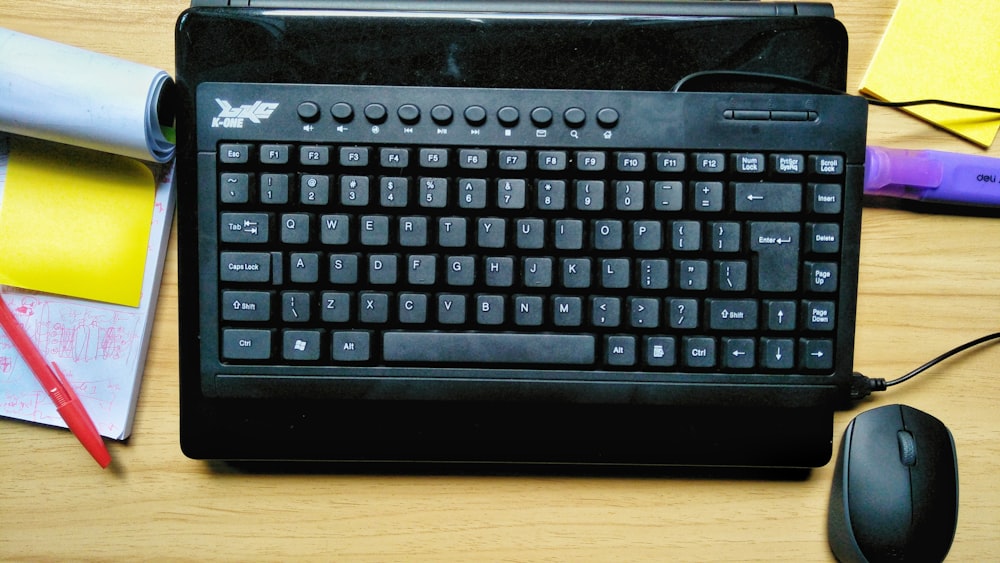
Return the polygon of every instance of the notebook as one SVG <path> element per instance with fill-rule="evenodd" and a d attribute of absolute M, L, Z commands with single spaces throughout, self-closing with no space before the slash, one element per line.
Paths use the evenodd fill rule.
<path fill-rule="evenodd" d="M 866 104 L 855 96 L 806 93 L 747 73 L 778 73 L 844 89 L 847 40 L 829 5 L 802 3 L 255 2 L 235 7 L 223 2 L 197 2 L 179 18 L 177 29 L 180 353 L 181 446 L 188 456 L 202 459 L 524 464 L 820 466 L 831 456 L 833 409 L 847 396 L 853 353 Z"/>

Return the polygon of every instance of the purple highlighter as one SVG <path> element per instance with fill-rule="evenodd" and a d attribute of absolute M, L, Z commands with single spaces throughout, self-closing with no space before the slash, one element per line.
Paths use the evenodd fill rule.
<path fill-rule="evenodd" d="M 866 154 L 864 192 L 870 195 L 903 198 L 930 202 L 979 206 L 1000 206 L 1000 158 L 927 150 L 910 150 L 868 146 Z"/>

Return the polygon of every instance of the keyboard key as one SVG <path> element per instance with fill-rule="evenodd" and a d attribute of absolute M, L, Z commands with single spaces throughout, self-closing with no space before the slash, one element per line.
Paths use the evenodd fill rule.
<path fill-rule="evenodd" d="M 757 286 L 759 290 L 767 292 L 794 292 L 798 287 L 798 275 L 797 268 L 789 268 L 789 265 L 798 264 L 800 227 L 799 223 L 781 222 L 750 222 L 750 245 L 752 250 L 758 254 L 757 274 Z"/>
<path fill-rule="evenodd" d="M 759 153 L 741 153 L 732 155 L 732 169 L 736 172 L 742 174 L 761 174 L 765 172 L 766 166 L 766 161 L 764 155 Z"/>
<path fill-rule="evenodd" d="M 805 301 L 803 305 L 805 316 L 805 328 L 812 331 L 833 331 L 835 323 L 835 304 L 831 301 Z"/>
<path fill-rule="evenodd" d="M 703 173 L 722 173 L 725 169 L 725 159 L 723 153 L 696 153 L 693 158 L 696 171 Z"/>
<path fill-rule="evenodd" d="M 263 252 L 222 252 L 220 258 L 220 280 L 236 282 L 266 282 L 270 280 L 271 268 L 271 254 Z"/>
<path fill-rule="evenodd" d="M 810 155 L 809 160 L 809 168 L 813 173 L 823 175 L 842 175 L 844 172 L 844 160 L 843 156 L 835 155 Z"/>
<path fill-rule="evenodd" d="M 368 165 L 370 148 L 366 147 L 341 147 L 339 151 L 339 165 L 347 167 L 364 167 Z"/>
<path fill-rule="evenodd" d="M 767 369 L 782 370 L 791 369 L 795 364 L 795 345 L 794 340 L 783 338 L 761 338 L 762 355 L 761 362 L 763 367 Z"/>
<path fill-rule="evenodd" d="M 800 357 L 804 368 L 811 370 L 828 370 L 833 368 L 833 341 L 826 339 L 802 339 L 800 342 Z"/>
<path fill-rule="evenodd" d="M 299 147 L 299 160 L 302 165 L 309 166 L 326 166 L 329 162 L 329 147 L 316 145 L 304 145 Z"/>
<path fill-rule="evenodd" d="M 588 180 L 582 180 L 575 183 L 576 195 L 576 209 L 583 211 L 600 211 L 604 209 L 605 185 L 604 181 Z"/>
<path fill-rule="evenodd" d="M 387 361 L 394 362 L 458 363 L 469 364 L 547 364 L 580 365 L 593 364 L 595 360 L 595 341 L 592 335 L 508 333 L 439 333 L 401 332 L 391 331 L 383 334 L 383 352 Z"/>
<path fill-rule="evenodd" d="M 734 183 L 733 187 L 735 196 L 734 207 L 736 211 L 743 212 L 776 213 L 796 213 L 802 210 L 802 184 L 784 183 Z"/>
<path fill-rule="evenodd" d="M 676 345 L 674 337 L 647 337 L 645 340 L 645 360 L 648 365 L 654 367 L 673 367 L 676 363 Z"/>
<path fill-rule="evenodd" d="M 606 165 L 606 156 L 604 152 L 596 151 L 580 151 L 575 154 L 575 158 L 578 170 L 583 171 L 595 172 L 604 170 Z"/>
<path fill-rule="evenodd" d="M 565 209 L 566 203 L 566 185 L 564 181 L 560 180 L 539 180 L 536 187 L 537 197 L 537 205 L 539 210 L 552 211 Z"/>
<path fill-rule="evenodd" d="M 806 262 L 805 269 L 810 291 L 828 293 L 836 291 L 838 283 L 838 267 L 836 263 L 828 262 Z"/>
<path fill-rule="evenodd" d="M 222 336 L 222 359 L 245 360 L 265 360 L 270 358 L 272 353 L 271 346 L 271 331 L 262 329 L 225 329 Z"/>
<path fill-rule="evenodd" d="M 286 144 L 261 144 L 260 149 L 259 156 L 261 164 L 271 164 L 275 165 L 288 164 L 290 157 L 291 146 Z"/>
<path fill-rule="evenodd" d="M 723 338 L 721 358 L 723 367 L 733 369 L 749 369 L 754 367 L 756 362 L 755 345 L 754 339 L 750 338 Z"/>
<path fill-rule="evenodd" d="M 270 320 L 270 306 L 271 294 L 263 291 L 224 291 L 220 305 L 223 320 L 244 322 L 265 321 Z"/>
<path fill-rule="evenodd" d="M 607 363 L 612 366 L 631 366 L 635 364 L 636 360 L 636 344 L 635 337 L 622 335 L 620 336 L 608 336 L 606 340 L 606 345 Z"/>
<path fill-rule="evenodd" d="M 282 357 L 287 360 L 296 361 L 311 361 L 318 360 L 321 354 L 320 343 L 320 333 L 316 331 L 290 330 L 283 333 L 282 353 Z"/>
<path fill-rule="evenodd" d="M 679 173 L 685 171 L 685 163 L 686 157 L 684 153 L 676 152 L 656 152 L 654 155 L 657 171 L 662 172 L 666 172 Z"/>
<path fill-rule="evenodd" d="M 561 171 L 566 169 L 568 160 L 566 152 L 562 151 L 538 151 L 537 156 L 537 165 L 539 170 L 548 171 Z"/>
<path fill-rule="evenodd" d="M 799 175 L 805 173 L 805 159 L 803 155 L 797 154 L 775 154 L 770 156 L 770 165 L 772 170 L 779 174 Z"/>
<path fill-rule="evenodd" d="M 334 361 L 345 362 L 362 362 L 371 359 L 371 333 L 364 331 L 334 331 L 332 338 L 332 357 Z"/>
<path fill-rule="evenodd" d="M 267 213 L 223 213 L 220 222 L 221 233 L 220 237 L 223 242 L 258 244 L 268 243 L 269 237 L 269 218 Z"/>
<path fill-rule="evenodd" d="M 249 162 L 250 144 L 223 143 L 219 147 L 218 157 L 220 162 L 224 164 L 245 164 Z"/>
<path fill-rule="evenodd" d="M 443 148 L 421 148 L 419 151 L 419 166 L 426 168 L 444 168 L 448 166 L 448 150 Z"/>
<path fill-rule="evenodd" d="M 807 224 L 807 234 L 812 252 L 826 254 L 830 254 L 838 252 L 840 248 L 839 224 L 834 223 Z"/>
<path fill-rule="evenodd" d="M 722 182 L 695 182 L 692 189 L 692 199 L 695 211 L 704 212 L 712 212 L 723 210 L 724 186 Z"/>
<path fill-rule="evenodd" d="M 810 184 L 808 187 L 811 210 L 817 213 L 826 214 L 839 214 L 842 208 L 842 189 L 841 185 L 835 184 Z"/>
<path fill-rule="evenodd" d="M 748 299 L 709 299 L 707 302 L 709 314 L 709 328 L 714 330 L 735 331 L 749 331 L 757 328 L 758 320 L 758 304 L 756 300 Z"/>
<path fill-rule="evenodd" d="M 308 322 L 311 317 L 311 296 L 308 292 L 294 291 L 286 291 L 281 293 L 281 306 L 282 312 L 281 317 L 283 321 L 293 323 L 299 323 Z"/>
<path fill-rule="evenodd" d="M 617 170 L 621 172 L 643 172 L 646 168 L 646 163 L 645 154 L 640 152 L 615 152 L 616 166 Z"/>
<path fill-rule="evenodd" d="M 714 338 L 710 337 L 686 337 L 682 339 L 683 345 L 682 355 L 684 366 L 696 368 L 710 368 L 716 366 L 716 342 Z"/>
<path fill-rule="evenodd" d="M 245 173 L 224 173 L 220 175 L 220 201 L 223 203 L 247 203 L 249 200 L 249 175 Z"/>

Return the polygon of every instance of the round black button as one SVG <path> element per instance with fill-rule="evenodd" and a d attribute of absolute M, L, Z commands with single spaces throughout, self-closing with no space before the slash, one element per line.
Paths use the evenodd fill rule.
<path fill-rule="evenodd" d="M 397 114 L 401 121 L 407 124 L 414 124 L 418 122 L 420 117 L 420 110 L 416 105 L 410 104 L 404 104 L 397 109 Z"/>
<path fill-rule="evenodd" d="M 611 128 L 618 124 L 619 116 L 619 112 L 612 108 L 603 108 L 597 112 L 597 120 L 600 126 L 607 128 Z"/>
<path fill-rule="evenodd" d="M 586 113 L 581 108 L 573 107 L 568 109 L 564 112 L 563 117 L 567 125 L 571 127 L 580 127 L 585 123 L 586 117 Z"/>
<path fill-rule="evenodd" d="M 300 118 L 304 121 L 310 123 L 317 121 L 320 116 L 320 108 L 315 102 L 303 102 L 298 105 L 297 112 Z"/>
<path fill-rule="evenodd" d="M 434 122 L 440 125 L 447 125 L 453 120 L 453 112 L 452 108 L 446 105 L 440 104 L 434 106 L 431 110 L 431 117 Z"/>
<path fill-rule="evenodd" d="M 515 108 L 510 106 L 506 106 L 498 109 L 497 115 L 499 122 L 503 125 L 509 127 L 516 125 L 519 120 L 519 111 Z"/>
<path fill-rule="evenodd" d="M 481 125 L 486 122 L 487 112 L 482 106 L 474 105 L 466 108 L 464 115 L 465 118 L 468 123 L 475 126 Z"/>
<path fill-rule="evenodd" d="M 333 105 L 331 109 L 331 113 L 334 119 L 339 122 L 344 123 L 351 121 L 353 119 L 354 111 L 352 106 L 345 102 L 338 102 Z"/>
<path fill-rule="evenodd" d="M 381 123 L 385 121 L 387 117 L 387 110 L 384 105 L 377 103 L 371 103 L 364 107 L 364 114 L 370 123 Z"/>
<path fill-rule="evenodd" d="M 553 112 L 548 107 L 537 107 L 532 110 L 530 115 L 532 122 L 538 127 L 547 127 L 552 123 L 553 117 Z"/>

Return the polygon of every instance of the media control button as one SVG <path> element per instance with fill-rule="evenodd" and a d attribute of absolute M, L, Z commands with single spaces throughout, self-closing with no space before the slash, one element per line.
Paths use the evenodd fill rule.
<path fill-rule="evenodd" d="M 620 117 L 618 111 L 612 108 L 603 108 L 597 112 L 597 120 L 599 125 L 605 128 L 611 128 L 617 125 Z"/>
<path fill-rule="evenodd" d="M 354 113 L 353 107 L 349 104 L 345 102 L 338 102 L 333 105 L 331 109 L 331 114 L 334 119 L 339 122 L 344 123 L 350 122 L 353 119 Z"/>
<path fill-rule="evenodd" d="M 383 123 L 386 119 L 388 114 L 385 106 L 378 103 L 371 103 L 364 107 L 364 115 L 369 122 L 376 124 Z"/>
<path fill-rule="evenodd" d="M 316 122 L 320 117 L 321 112 L 319 106 L 313 102 L 308 101 L 300 103 L 297 109 L 298 116 L 304 121 L 308 123 Z"/>
<path fill-rule="evenodd" d="M 439 125 L 446 125 L 452 122 L 453 116 L 453 111 L 451 107 L 443 104 L 437 104 L 431 110 L 431 117 L 434 122 Z"/>
<path fill-rule="evenodd" d="M 416 105 L 410 104 L 404 104 L 398 108 L 397 115 L 403 123 L 412 125 L 418 122 L 420 118 L 420 110 Z"/>
<path fill-rule="evenodd" d="M 484 124 L 486 120 L 487 114 L 486 110 L 482 106 L 474 105 L 466 108 L 464 112 L 464 116 L 467 122 L 471 125 L 476 126 Z"/>
<path fill-rule="evenodd" d="M 546 127 L 552 124 L 553 116 L 553 112 L 548 107 L 537 107 L 532 110 L 530 116 L 533 124 L 538 127 Z"/>
<path fill-rule="evenodd" d="M 563 115 L 564 120 L 568 126 L 576 128 L 576 127 L 580 127 L 585 123 L 586 117 L 586 112 L 582 109 L 577 107 L 573 107 L 566 110 Z"/>

